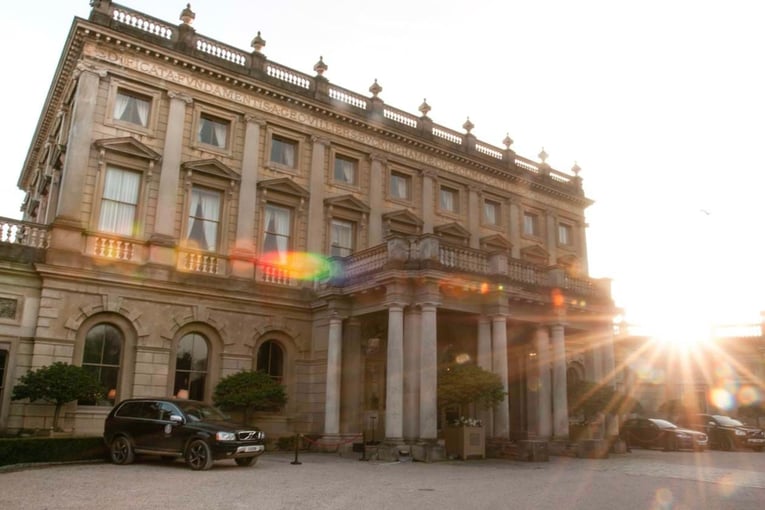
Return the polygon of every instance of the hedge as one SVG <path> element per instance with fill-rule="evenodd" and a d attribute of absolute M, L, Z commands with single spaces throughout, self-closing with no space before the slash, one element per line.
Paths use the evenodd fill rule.
<path fill-rule="evenodd" d="M 102 437 L 61 437 L 55 438 L 44 437 L 40 438 L 0 438 L 0 466 L 19 464 L 53 462 L 66 462 L 92 460 L 102 460 L 106 458 L 106 449 Z"/>

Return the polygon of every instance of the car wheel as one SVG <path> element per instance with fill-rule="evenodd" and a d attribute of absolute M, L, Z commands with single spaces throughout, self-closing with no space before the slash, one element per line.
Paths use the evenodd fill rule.
<path fill-rule="evenodd" d="M 238 466 L 246 467 L 254 465 L 257 461 L 257 457 L 255 456 L 251 456 L 253 457 L 245 457 L 235 458 L 235 461 Z"/>
<path fill-rule="evenodd" d="M 110 456 L 112 463 L 120 465 L 129 464 L 134 461 L 134 452 L 131 444 L 128 438 L 124 436 L 117 436 L 112 441 L 110 447 Z"/>
<path fill-rule="evenodd" d="M 190 442 L 187 448 L 186 455 L 186 464 L 193 470 L 207 470 L 211 468 L 213 464 L 212 452 L 208 444 L 203 440 L 197 439 Z"/>

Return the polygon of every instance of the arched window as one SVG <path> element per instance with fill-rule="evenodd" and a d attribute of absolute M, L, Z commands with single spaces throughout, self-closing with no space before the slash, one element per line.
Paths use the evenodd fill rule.
<path fill-rule="evenodd" d="M 281 382 L 283 375 L 283 367 L 284 359 L 283 350 L 276 341 L 270 340 L 263 343 L 258 350 L 257 363 L 257 370 L 267 373 L 276 381 Z"/>
<path fill-rule="evenodd" d="M 196 400 L 204 400 L 208 368 L 209 348 L 207 338 L 197 333 L 189 333 L 181 338 L 178 344 L 176 357 L 175 378 L 173 394 Z"/>
<path fill-rule="evenodd" d="M 106 400 L 103 404 L 113 405 L 117 397 L 117 390 L 119 386 L 119 378 L 123 341 L 123 333 L 112 324 L 102 323 L 91 328 L 85 338 L 82 362 L 82 366 L 92 372 L 101 383 L 104 389 Z M 96 404 L 96 402 L 89 402 L 81 401 L 80 404 Z"/>

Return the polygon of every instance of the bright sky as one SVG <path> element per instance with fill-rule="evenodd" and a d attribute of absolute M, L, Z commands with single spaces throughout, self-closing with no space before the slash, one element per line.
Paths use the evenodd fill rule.
<path fill-rule="evenodd" d="M 459 131 L 469 115 L 477 139 L 500 147 L 508 132 L 518 153 L 534 160 L 543 146 L 553 167 L 566 172 L 578 162 L 587 195 L 597 203 L 587 210 L 590 275 L 613 278 L 613 294 L 629 322 L 658 327 L 664 320 L 697 327 L 713 323 L 758 322 L 765 307 L 765 265 L 761 262 L 765 249 L 761 227 L 765 181 L 765 69 L 763 62 L 765 4 L 757 0 L 652 0 L 615 2 L 611 0 L 474 0 L 470 2 L 435 0 L 368 2 L 329 0 L 192 0 L 197 32 L 248 51 L 257 30 L 268 43 L 263 51 L 270 60 L 309 74 L 322 55 L 330 82 L 365 95 L 375 78 L 383 88 L 380 97 L 389 105 L 415 114 L 424 97 L 431 106 L 430 117 L 437 123 Z M 0 24 L 6 78 L 0 82 L 0 97 L 6 98 L 12 121 L 0 124 L 5 160 L 0 215 L 18 219 L 23 193 L 14 189 L 73 16 L 88 17 L 88 0 L 53 0 L 46 2 L 11 2 L 4 9 Z M 186 1 L 122 0 L 121 4 L 176 24 Z"/>

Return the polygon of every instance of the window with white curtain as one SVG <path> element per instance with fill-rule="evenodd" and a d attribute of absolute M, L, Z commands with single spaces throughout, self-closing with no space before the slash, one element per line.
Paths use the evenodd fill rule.
<path fill-rule="evenodd" d="M 151 104 L 151 99 L 145 96 L 123 89 L 118 89 L 115 99 L 114 110 L 113 115 L 114 119 L 146 127 L 148 126 L 149 115 Z"/>
<path fill-rule="evenodd" d="M 297 142 L 277 135 L 272 135 L 271 145 L 270 162 L 292 168 L 296 168 L 297 150 L 298 145 Z"/>
<path fill-rule="evenodd" d="M 570 225 L 561 223 L 558 226 L 558 240 L 560 245 L 573 245 L 572 226 Z"/>
<path fill-rule="evenodd" d="M 199 142 L 219 148 L 227 148 L 227 143 L 228 133 L 230 122 L 222 119 L 205 114 L 201 114 L 199 119 L 198 128 L 198 138 Z"/>
<path fill-rule="evenodd" d="M 392 172 L 390 178 L 390 193 L 391 197 L 395 198 L 408 200 L 410 196 L 411 178 L 407 175 L 395 172 Z"/>
<path fill-rule="evenodd" d="M 336 154 L 334 164 L 334 181 L 350 184 L 356 184 L 357 160 L 339 155 Z"/>
<path fill-rule="evenodd" d="M 500 204 L 496 202 L 489 200 L 484 200 L 484 215 L 486 223 L 490 225 L 499 225 L 500 213 Z"/>
<path fill-rule="evenodd" d="M 291 209 L 273 204 L 268 204 L 265 206 L 264 225 L 263 253 L 276 254 L 280 262 L 285 263 L 290 245 L 291 219 Z"/>
<path fill-rule="evenodd" d="M 354 222 L 337 219 L 332 219 L 331 223 L 330 244 L 330 255 L 335 256 L 344 257 L 350 255 L 353 251 L 353 244 Z"/>
<path fill-rule="evenodd" d="M 216 251 L 220 226 L 221 193 L 215 190 L 194 186 L 191 193 L 187 229 L 187 239 L 192 247 L 208 251 Z"/>
<path fill-rule="evenodd" d="M 445 211 L 452 212 L 458 212 L 458 192 L 453 189 L 445 187 L 440 188 L 440 208 Z"/>
<path fill-rule="evenodd" d="M 533 213 L 525 212 L 524 215 L 524 234 L 534 236 L 540 236 L 539 227 L 539 216 Z"/>
<path fill-rule="evenodd" d="M 101 201 L 98 231 L 109 232 L 121 235 L 130 236 L 135 234 L 136 216 L 141 178 L 140 173 L 107 166 L 105 176 L 104 186 Z"/>

